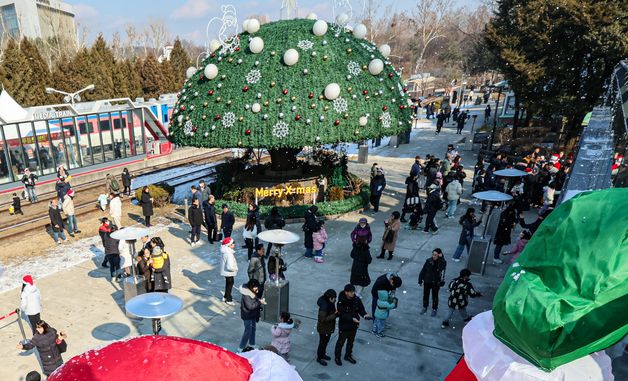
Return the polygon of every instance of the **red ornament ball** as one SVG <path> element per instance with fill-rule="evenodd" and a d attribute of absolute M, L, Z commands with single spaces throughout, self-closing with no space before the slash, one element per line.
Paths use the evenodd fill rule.
<path fill-rule="evenodd" d="M 245 133 L 247 136 L 251 134 L 251 130 L 249 129 L 248 128 L 245 132 Z"/>
<path fill-rule="evenodd" d="M 283 89 L 282 93 L 285 95 L 287 95 L 289 91 L 288 89 Z"/>
<path fill-rule="evenodd" d="M 399 108 L 401 110 L 402 110 L 406 107 L 404 105 L 400 105 Z"/>
<path fill-rule="evenodd" d="M 239 46 L 235 48 L 235 51 L 240 51 L 240 47 Z"/>
<path fill-rule="evenodd" d="M 203 74 L 200 74 L 199 79 L 201 80 L 205 79 L 204 78 Z"/>
<path fill-rule="evenodd" d="M 198 127 L 197 126 L 193 126 L 193 129 L 192 129 L 195 133 L 198 129 Z"/>
<path fill-rule="evenodd" d="M 215 52 L 214 54 L 213 52 L 211 55 L 212 58 L 215 58 L 216 56 Z"/>
<path fill-rule="evenodd" d="M 362 94 L 363 92 L 363 95 L 367 95 L 369 93 L 368 90 L 364 89 L 366 90 L 363 90 Z"/>
<path fill-rule="evenodd" d="M 383 106 L 382 110 L 385 111 L 389 110 L 388 109 L 388 106 Z"/>
<path fill-rule="evenodd" d="M 221 115 L 217 114 L 214 118 L 216 120 L 220 120 L 221 119 Z"/>
<path fill-rule="evenodd" d="M 308 98 L 312 99 L 314 97 L 314 93 L 312 92 L 310 92 L 308 96 Z"/>
<path fill-rule="evenodd" d="M 181 105 L 180 108 L 181 111 L 185 111 L 185 106 L 183 105 Z"/>
<path fill-rule="evenodd" d="M 296 121 L 298 121 L 302 118 L 301 117 L 300 115 L 296 115 L 295 118 Z"/>
<path fill-rule="evenodd" d="M 213 96 L 214 92 L 213 90 L 209 90 L 207 94 L 210 96 Z"/>
<path fill-rule="evenodd" d="M 246 92 L 250 89 L 249 88 L 248 86 L 244 86 L 243 89 L 244 92 Z"/>
<path fill-rule="evenodd" d="M 340 125 L 340 119 L 339 121 L 338 119 L 334 121 L 334 125 L 336 126 Z"/>
<path fill-rule="evenodd" d="M 406 88 L 405 86 L 403 89 L 404 92 L 407 92 L 408 90 L 407 86 Z"/>
<path fill-rule="evenodd" d="M 393 73 L 389 73 L 388 76 L 390 78 L 391 78 L 395 75 Z"/>

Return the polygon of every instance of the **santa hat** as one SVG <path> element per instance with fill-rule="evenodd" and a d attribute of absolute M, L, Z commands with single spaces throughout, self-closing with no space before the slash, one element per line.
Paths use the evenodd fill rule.
<path fill-rule="evenodd" d="M 229 245 L 235 241 L 230 237 L 227 237 L 222 240 L 222 245 Z"/>
<path fill-rule="evenodd" d="M 22 280 L 24 285 L 29 284 L 32 286 L 34 282 L 34 281 L 31 275 L 25 275 Z"/>
<path fill-rule="evenodd" d="M 528 168 L 530 167 L 526 168 L 525 169 L 526 174 L 527 173 L 531 173 L 532 172 L 532 168 Z"/>
<path fill-rule="evenodd" d="M 553 154 L 551 157 L 550 161 L 553 162 L 559 161 L 560 157 L 558 154 Z"/>
<path fill-rule="evenodd" d="M 66 194 L 68 195 L 66 196 L 73 197 L 74 197 L 75 193 L 71 188 L 70 190 L 68 190 Z"/>

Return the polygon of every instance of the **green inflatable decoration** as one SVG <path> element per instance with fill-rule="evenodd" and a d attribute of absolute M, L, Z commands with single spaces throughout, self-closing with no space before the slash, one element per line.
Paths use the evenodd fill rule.
<path fill-rule="evenodd" d="M 300 149 L 306 146 L 356 141 L 379 137 L 396 135 L 410 128 L 411 116 L 406 90 L 402 87 L 399 76 L 377 47 L 365 39 L 355 37 L 345 29 L 329 22 L 325 35 L 318 36 L 313 33 L 314 20 L 299 19 L 279 21 L 265 24 L 254 34 L 240 33 L 240 48 L 231 52 L 225 48 L 220 48 L 202 62 L 197 72 L 188 79 L 180 93 L 171 122 L 170 139 L 179 145 L 203 147 L 289 149 Z"/>
<path fill-rule="evenodd" d="M 628 189 L 612 189 L 582 193 L 562 204 L 545 220 L 528 244 L 520 257 L 510 268 L 494 299 L 493 310 L 495 325 L 494 335 L 514 351 L 535 365 L 547 371 L 612 345 L 628 334 Z"/>

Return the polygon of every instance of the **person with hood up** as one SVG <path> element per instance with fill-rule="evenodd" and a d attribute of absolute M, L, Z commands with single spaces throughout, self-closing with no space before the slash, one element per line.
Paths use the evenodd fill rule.
<path fill-rule="evenodd" d="M 370 200 L 374 212 L 378 212 L 379 208 L 380 200 L 383 192 L 386 186 L 386 180 L 384 175 L 384 171 L 379 167 L 377 170 L 376 176 L 371 180 L 370 185 L 370 189 L 371 193 Z"/>
<path fill-rule="evenodd" d="M 305 213 L 304 217 L 305 221 L 301 229 L 304 231 L 304 245 L 306 249 L 304 256 L 309 258 L 313 257 L 313 247 L 314 245 L 312 236 L 314 232 L 318 230 L 318 224 L 316 216 L 316 212 L 318 211 L 318 207 L 316 205 L 312 205 Z"/>
<path fill-rule="evenodd" d="M 188 210 L 188 221 L 191 226 L 191 234 L 190 245 L 193 247 L 200 243 L 201 227 L 203 223 L 203 212 L 200 207 L 199 199 L 194 198 L 191 205 Z"/>
<path fill-rule="evenodd" d="M 323 295 L 318 298 L 317 303 L 319 308 L 317 322 L 317 331 L 319 335 L 319 341 L 317 351 L 317 362 L 323 366 L 327 366 L 327 361 L 332 360 L 326 353 L 327 347 L 331 337 L 335 329 L 337 314 L 336 306 L 335 305 L 337 296 L 336 291 L 332 289 L 328 289 Z"/>
<path fill-rule="evenodd" d="M 339 295 L 337 305 L 337 309 L 339 317 L 339 334 L 338 339 L 335 345 L 335 363 L 340 366 L 342 365 L 341 357 L 343 347 L 346 345 L 344 360 L 354 364 L 358 362 L 352 357 L 353 345 L 361 317 L 368 321 L 371 317 L 366 311 L 360 298 L 355 295 L 355 288 L 352 284 L 347 284 Z"/>
<path fill-rule="evenodd" d="M 351 237 L 354 247 L 362 237 L 363 237 L 367 244 L 370 244 L 372 240 L 372 233 L 370 227 L 366 218 L 360 218 L 358 223 L 351 233 Z"/>
<path fill-rule="evenodd" d="M 25 275 L 22 280 L 21 298 L 20 309 L 27 317 L 31 326 L 34 335 L 36 332 L 36 323 L 40 321 L 41 307 L 41 297 L 39 289 L 34 284 L 34 278 L 30 275 Z"/>
<path fill-rule="evenodd" d="M 380 290 L 378 293 L 378 298 L 374 319 L 372 331 L 373 334 L 379 337 L 385 337 L 384 332 L 386 321 L 389 316 L 391 310 L 397 308 L 398 301 L 396 297 L 390 291 Z"/>
<path fill-rule="evenodd" d="M 369 285 L 371 281 L 368 271 L 368 266 L 372 261 L 372 257 L 370 253 L 369 246 L 364 236 L 360 236 L 357 243 L 353 247 L 351 253 L 351 257 L 353 260 L 351 269 L 350 282 L 356 289 L 356 293 L 360 296 L 363 289 Z"/>
<path fill-rule="evenodd" d="M 432 295 L 432 317 L 436 316 L 439 302 L 439 289 L 445 285 L 445 280 L 446 262 L 443 256 L 442 250 L 439 248 L 435 248 L 432 252 L 431 257 L 427 259 L 420 272 L 418 279 L 418 285 L 424 287 L 423 298 L 423 308 L 420 315 L 426 314 L 429 303 L 430 292 Z"/>
<path fill-rule="evenodd" d="M 291 318 L 290 314 L 284 311 L 280 313 L 279 319 L 279 323 L 271 327 L 271 333 L 273 338 L 270 344 L 277 349 L 279 355 L 283 357 L 287 361 L 289 358 L 289 353 L 291 345 L 290 335 L 294 326 L 294 322 Z"/>
<path fill-rule="evenodd" d="M 257 298 L 256 294 L 259 290 L 259 283 L 256 279 L 252 279 L 247 283 L 240 287 L 239 290 L 242 296 L 240 309 L 241 311 L 241 318 L 244 324 L 244 330 L 239 347 L 239 351 L 242 352 L 248 345 L 255 346 L 256 325 L 260 318 L 261 310 L 262 305 L 266 305 L 265 298 Z"/>
<path fill-rule="evenodd" d="M 63 360 L 58 346 L 68 336 L 63 332 L 58 333 L 55 329 L 51 327 L 44 321 L 38 321 L 35 326 L 36 331 L 32 339 L 23 344 L 18 344 L 16 348 L 23 350 L 29 350 L 35 348 L 38 350 L 42 365 L 44 375 L 48 376 L 63 364 Z"/>
<path fill-rule="evenodd" d="M 74 190 L 70 189 L 67 193 L 62 205 L 63 212 L 67 215 L 67 225 L 68 225 L 67 229 L 70 236 L 74 237 L 74 234 L 77 234 L 81 232 L 78 228 L 75 212 L 74 200 L 75 194 Z"/>
<path fill-rule="evenodd" d="M 225 303 L 231 306 L 235 305 L 232 298 L 232 290 L 234 283 L 234 279 L 238 272 L 238 266 L 235 254 L 235 243 L 232 237 L 228 237 L 222 240 L 221 249 L 222 258 L 221 263 L 221 270 L 220 272 L 221 276 L 225 277 L 225 290 L 223 300 Z"/>

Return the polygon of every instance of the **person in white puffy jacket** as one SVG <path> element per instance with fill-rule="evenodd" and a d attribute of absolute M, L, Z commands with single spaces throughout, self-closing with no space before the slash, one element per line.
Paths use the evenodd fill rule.
<path fill-rule="evenodd" d="M 41 297 L 39 289 L 34 285 L 34 281 L 31 275 L 25 275 L 22 280 L 21 301 L 20 306 L 20 310 L 27 316 L 34 335 L 35 333 L 36 324 L 41 320 L 40 316 L 41 310 Z"/>
<path fill-rule="evenodd" d="M 221 250 L 222 256 L 220 275 L 225 277 L 225 290 L 223 300 L 227 305 L 235 305 L 232 299 L 232 290 L 234 283 L 234 279 L 238 272 L 238 268 L 237 261 L 235 257 L 235 243 L 232 237 L 228 237 L 222 240 Z"/>

